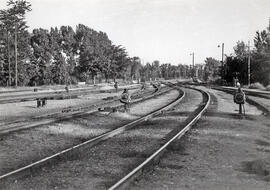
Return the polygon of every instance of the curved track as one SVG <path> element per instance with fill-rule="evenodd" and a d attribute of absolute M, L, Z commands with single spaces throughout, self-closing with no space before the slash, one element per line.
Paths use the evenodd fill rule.
<path fill-rule="evenodd" d="M 261 98 L 264 103 L 264 98 L 266 102 L 267 100 L 268 102 L 270 98 L 269 96 L 269 92 L 264 92 L 248 91 L 246 90 L 244 91 L 246 95 L 246 100 L 248 103 L 257 107 L 263 112 L 267 115 L 270 116 L 270 112 L 269 105 L 267 106 L 263 103 L 252 98 L 253 97 L 249 97 L 252 96 Z M 235 88 L 219 87 L 213 87 L 213 89 L 225 92 L 230 94 L 234 94 L 235 92 Z"/>
<path fill-rule="evenodd" d="M 0 180 L 3 180 L 7 178 L 28 170 L 42 165 L 49 162 L 50 161 L 61 156 L 76 150 L 87 145 L 89 147 L 93 146 L 98 143 L 100 142 L 124 131 L 130 129 L 134 127 L 140 123 L 168 109 L 179 103 L 184 96 L 184 94 L 180 93 L 178 97 L 172 102 L 165 106 L 142 117 L 123 126 L 109 132 L 103 134 L 91 139 L 84 141 L 84 142 L 71 147 L 47 157 L 28 165 L 15 170 L 7 173 L 0 176 Z M 137 100 L 140 101 L 142 100 Z"/>
<path fill-rule="evenodd" d="M 204 97 L 203 102 L 200 107 L 196 110 L 194 115 L 189 120 L 183 128 L 179 131 L 178 131 L 170 138 L 156 151 L 143 162 L 135 168 L 129 173 L 109 188 L 110 190 L 119 189 L 126 189 L 130 182 L 143 173 L 146 168 L 150 165 L 152 165 L 157 162 L 157 161 L 162 155 L 169 146 L 177 139 L 181 138 L 202 115 L 206 110 L 210 103 L 210 96 L 208 93 L 201 90 L 195 89 L 202 93 Z"/>

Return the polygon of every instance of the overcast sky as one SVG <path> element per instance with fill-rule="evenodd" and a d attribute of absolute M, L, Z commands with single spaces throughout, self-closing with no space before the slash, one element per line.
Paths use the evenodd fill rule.
<path fill-rule="evenodd" d="M 203 63 L 206 57 L 213 57 L 221 60 L 221 49 L 217 47 L 219 43 L 225 42 L 225 53 L 229 54 L 233 52 L 233 47 L 239 39 L 246 42 L 250 39 L 253 45 L 253 38 L 256 31 L 265 29 L 269 26 L 270 8 L 270 0 L 29 0 L 32 5 L 32 11 L 27 14 L 27 21 L 31 31 L 35 28 L 45 28 L 49 29 L 52 26 L 70 25 L 74 27 L 79 23 L 84 24 L 96 30 L 106 32 L 115 45 L 123 45 L 127 50 L 130 56 L 139 56 L 145 62 L 151 62 L 155 60 L 159 60 L 163 63 L 168 62 L 175 64 L 182 63 L 187 64 L 191 64 L 192 59 L 190 53 L 195 52 L 195 63 Z M 5 0 L 0 0 L 0 9 L 6 8 L 6 4 Z"/>

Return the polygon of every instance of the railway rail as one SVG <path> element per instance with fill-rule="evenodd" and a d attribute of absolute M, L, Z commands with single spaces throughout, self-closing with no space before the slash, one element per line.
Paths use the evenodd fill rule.
<path fill-rule="evenodd" d="M 256 106 L 257 107 L 264 113 L 266 114 L 264 115 L 270 116 L 270 112 L 269 108 L 268 108 L 263 104 L 249 97 L 250 96 L 261 97 L 259 98 L 268 99 L 266 100 L 270 99 L 270 97 L 268 97 L 268 93 L 259 93 L 255 91 L 245 91 L 246 95 L 247 95 L 246 97 L 246 101 L 252 105 Z M 219 87 L 212 87 L 213 89 L 225 92 L 230 94 L 234 94 L 235 92 L 235 88 Z"/>
<path fill-rule="evenodd" d="M 169 109 L 179 103 L 184 97 L 184 93 L 174 101 L 158 110 L 155 111 L 139 119 L 114 130 L 89 140 L 65 150 L 46 158 L 27 166 L 0 176 L 0 181 L 5 179 L 9 177 L 15 176 L 26 170 L 42 165 L 47 162 L 61 156 L 80 148 L 85 146 L 90 147 L 95 145 L 100 142 L 134 127 L 143 122 L 161 113 L 165 110 Z M 153 154 L 142 163 L 131 172 L 133 174 L 128 174 L 129 177 L 123 177 L 127 179 L 121 180 L 121 182 L 118 182 L 109 189 L 123 188 L 127 186 L 129 182 L 140 174 L 144 172 L 144 169 L 153 163 L 155 163 L 165 150 L 177 139 L 184 135 L 190 128 L 201 116 L 209 104 L 210 97 L 206 92 L 202 92 L 204 95 L 203 102 L 195 112 L 194 115 L 187 120 L 185 127 L 180 130 L 175 131 L 176 133 L 160 148 Z"/>
<path fill-rule="evenodd" d="M 85 141 L 84 142 L 71 147 L 56 153 L 50 156 L 44 158 L 40 160 L 23 167 L 20 168 L 1 175 L 0 177 L 0 181 L 2 181 L 7 178 L 15 175 L 27 170 L 40 166 L 49 162 L 50 161 L 60 157 L 61 156 L 76 150 L 87 145 L 89 147 L 93 146 L 100 142 L 105 140 L 122 132 L 132 128 L 144 121 L 172 107 L 178 103 L 184 97 L 184 93 L 181 93 L 175 100 L 167 105 L 163 106 L 163 107 L 148 114 L 125 125 L 118 128 L 105 133 Z M 162 92 L 160 94 L 164 93 L 166 92 Z"/>
<path fill-rule="evenodd" d="M 235 87 L 222 86 L 212 85 L 196 83 L 186 82 L 182 82 L 178 81 L 180 85 L 181 84 L 184 85 L 199 86 L 203 86 L 208 87 L 219 90 L 218 89 L 229 92 L 235 92 L 236 89 L 237 91 L 237 88 Z M 261 90 L 253 89 L 242 88 L 242 89 L 245 93 L 247 95 L 258 97 L 264 98 L 266 99 L 270 99 L 270 93 L 269 91 L 265 91 Z"/>
<path fill-rule="evenodd" d="M 246 101 L 252 105 L 253 105 L 259 108 L 265 115 L 270 116 L 270 107 L 268 102 L 270 101 L 270 92 L 266 91 L 259 90 L 253 89 L 248 89 L 242 88 L 246 95 Z M 221 86 L 210 86 L 192 83 L 186 82 L 180 82 L 178 83 L 184 86 L 186 85 L 195 86 L 203 86 L 217 90 L 225 92 L 230 94 L 234 94 L 237 88 L 233 87 Z"/>
<path fill-rule="evenodd" d="M 245 88 L 241 89 L 244 91 L 246 95 L 259 97 L 267 99 L 270 99 L 270 92 L 264 91 L 253 90 L 249 89 L 243 89 Z M 216 89 L 220 89 L 224 91 L 230 92 L 234 92 L 238 89 L 237 88 L 231 87 L 227 87 L 221 86 L 223 87 L 216 87 L 216 86 L 212 88 Z"/>
<path fill-rule="evenodd" d="M 29 119 L 29 118 L 25 120 L 17 120 L 10 122 L 5 122 L 1 124 L 0 125 L 0 136 L 13 132 L 20 130 L 36 127 L 48 124 L 55 122 L 64 120 L 80 116 L 87 114 L 92 114 L 96 113 L 101 106 L 105 106 L 114 103 L 118 103 L 115 107 L 115 109 L 119 109 L 123 107 L 124 106 L 119 106 L 119 98 L 117 97 L 110 100 L 106 101 L 99 104 L 90 105 L 86 106 L 75 107 L 71 107 L 63 109 L 57 112 L 33 117 Z M 132 100 L 131 104 L 134 104 L 139 102 L 154 97 L 152 96 L 160 95 L 168 91 L 166 89 L 162 90 L 160 89 L 158 90 L 151 91 L 145 90 L 141 93 L 139 91 L 132 94 Z M 70 113 L 68 114 L 64 114 L 64 115 L 61 113 Z"/>
<path fill-rule="evenodd" d="M 109 190 L 121 189 L 125 189 L 128 188 L 129 184 L 135 179 L 139 176 L 143 174 L 145 170 L 156 163 L 157 163 L 160 158 L 172 143 L 176 140 L 182 137 L 196 122 L 201 117 L 208 107 L 210 103 L 210 95 L 206 92 L 203 91 L 199 89 L 195 89 L 202 93 L 204 97 L 203 99 L 203 103 L 195 110 L 194 115 L 190 118 L 186 120 L 186 123 L 184 127 L 179 130 L 176 130 L 173 135 L 170 136 L 173 136 L 167 139 L 167 140 L 161 147 L 148 157 L 140 164 L 109 188 Z M 169 84 L 170 86 L 173 84 Z"/>
<path fill-rule="evenodd" d="M 79 96 L 89 94 L 91 91 L 91 93 L 106 92 L 110 92 L 115 91 L 114 89 L 110 90 L 98 90 L 91 88 L 85 88 L 81 89 L 77 89 L 69 90 L 68 94 L 66 91 L 60 90 L 62 91 L 46 92 L 35 92 L 27 94 L 14 94 L 4 95 L 0 96 L 0 104 L 13 103 L 17 102 L 32 101 L 38 99 L 44 99 L 44 98 L 49 100 L 50 99 L 65 99 L 74 98 Z M 136 85 L 135 87 L 128 88 L 129 90 L 138 88 Z M 123 88 L 119 88 L 120 91 Z"/>

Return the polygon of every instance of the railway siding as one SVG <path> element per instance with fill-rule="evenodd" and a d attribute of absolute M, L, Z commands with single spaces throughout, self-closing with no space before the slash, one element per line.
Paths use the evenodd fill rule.
<path fill-rule="evenodd" d="M 122 119 L 120 114 L 120 116 L 118 115 L 110 115 L 110 117 L 108 117 L 107 126 L 111 126 L 109 127 L 111 128 L 115 127 L 120 124 L 119 121 L 118 121 L 115 123 L 110 121 L 113 121 L 111 117 L 113 117 L 117 118 L 116 120 L 119 120 L 120 118 L 120 121 L 123 120 L 123 117 Z M 100 123 L 99 124 L 96 129 L 102 133 L 102 130 L 101 132 L 100 127 L 102 127 L 106 122 L 107 121 L 103 121 L 103 123 L 99 121 L 95 122 L 97 123 L 91 123 L 93 122 L 89 123 L 93 125 Z M 77 136 L 76 135 L 76 130 L 75 132 L 71 130 L 72 131 L 66 132 L 70 135 L 71 134 L 77 138 L 79 137 Z M 161 104 L 165 104 L 164 103 L 162 100 L 160 105 L 160 103 L 156 103 L 155 106 L 159 107 Z M 49 135 L 53 135 L 51 133 L 52 130 L 50 128 L 49 132 L 50 131 Z M 147 109 L 149 110 L 145 112 L 148 112 L 153 109 L 156 109 L 154 108 L 150 109 Z M 65 126 L 63 130 L 67 130 L 68 128 L 66 128 Z M 128 118 L 124 117 L 124 120 L 125 120 Z M 91 120 L 91 118 L 87 118 L 89 119 L 90 122 Z M 32 135 L 36 137 L 38 135 Z M 159 99 L 159 97 L 157 97 L 155 98 Z M 45 138 L 40 138 L 43 139 L 47 139 Z M 148 108 L 150 108 L 149 105 Z M 138 111 L 141 112 L 141 111 L 142 110 Z M 134 113 L 135 115 L 137 114 L 135 113 Z M 130 118 L 128 119 L 133 119 L 131 118 Z M 87 131 L 86 128 L 85 131 Z M 62 131 L 60 130 L 59 130 L 57 131 Z M 82 133 L 83 132 L 79 133 L 82 134 Z M 106 129 L 106 124 L 105 127 Z M 169 99 L 168 101 L 170 101 Z M 157 102 L 159 102 L 158 100 Z M 41 147 L 40 145 L 39 147 Z M 119 124 L 116 124 L 117 123 Z"/>
<path fill-rule="evenodd" d="M 207 189 L 211 190 L 220 189 L 245 189 L 249 190 L 258 189 L 269 189 L 270 169 L 269 147 L 270 141 L 269 134 L 269 118 L 264 116 L 259 109 L 251 105 L 247 105 L 248 111 L 245 117 L 239 116 L 232 99 L 232 95 L 221 91 L 199 87 L 207 90 L 211 94 L 212 100 L 210 106 L 206 113 L 190 132 L 182 139 L 178 140 L 175 144 L 173 149 L 160 161 L 159 165 L 155 167 L 153 172 L 145 174 L 140 180 L 133 183 L 129 188 L 134 190 L 139 189 Z"/>

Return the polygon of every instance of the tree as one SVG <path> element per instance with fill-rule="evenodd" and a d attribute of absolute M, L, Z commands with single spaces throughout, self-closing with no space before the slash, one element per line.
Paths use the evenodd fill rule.
<path fill-rule="evenodd" d="M 114 80 L 118 77 L 124 78 L 125 73 L 127 69 L 127 65 L 129 62 L 128 56 L 126 50 L 122 46 L 118 46 L 112 45 L 111 48 L 111 55 L 110 59 L 111 59 L 110 69 L 109 73 L 110 72 Z"/>
<path fill-rule="evenodd" d="M 207 57 L 209 58 L 206 58 L 205 62 L 206 64 L 204 70 L 204 80 L 207 81 L 213 81 L 217 80 L 220 76 L 221 68 L 221 63 L 217 60 L 211 57 Z"/>
<path fill-rule="evenodd" d="M 31 61 L 35 66 L 36 70 L 36 72 L 31 81 L 31 84 L 39 84 L 37 85 L 49 84 L 51 83 L 50 78 L 50 65 L 52 64 L 54 47 L 52 45 L 52 39 L 50 34 L 48 30 L 42 29 L 34 29 L 31 38 L 30 43 L 31 41 L 32 53 L 33 55 Z"/>
<path fill-rule="evenodd" d="M 152 64 L 151 78 L 154 79 L 161 77 L 160 64 L 161 63 L 157 60 L 155 60 Z"/>
<path fill-rule="evenodd" d="M 248 49 L 249 49 L 247 44 L 246 44 L 242 41 L 238 41 L 236 45 L 235 47 L 234 45 L 234 50 L 236 57 L 237 57 L 242 60 L 243 60 L 247 59 L 249 51 L 248 53 Z"/>
<path fill-rule="evenodd" d="M 95 77 L 97 74 L 101 69 L 100 59 L 99 54 L 100 56 L 100 51 L 98 41 L 98 33 L 95 31 L 81 24 L 79 26 L 78 24 L 76 31 L 76 35 L 75 37 L 77 41 L 76 43 L 78 48 L 79 60 L 79 64 L 77 68 L 83 75 L 81 75 L 81 79 L 88 80 L 89 78 L 89 74 L 94 82 L 95 82 Z"/>
<path fill-rule="evenodd" d="M 264 30 L 261 32 L 257 31 L 255 36 L 254 38 L 254 42 L 255 48 L 251 56 L 251 67 L 252 71 L 251 73 L 251 77 L 254 82 L 260 82 L 265 85 L 269 85 L 270 83 L 270 29 L 269 27 L 268 31 Z"/>
<path fill-rule="evenodd" d="M 26 30 L 27 28 L 25 17 L 26 12 L 31 11 L 31 4 L 24 0 L 8 0 L 8 9 L 4 10 L 0 10 L 0 69 L 1 85 L 10 84 L 29 85 L 60 84 L 68 84 L 74 81 L 81 80 L 87 81 L 90 77 L 94 82 L 97 75 L 103 77 L 107 80 L 110 78 L 116 79 L 118 77 L 124 78 L 128 75 L 129 78 L 137 79 L 141 78 L 142 68 L 138 57 L 130 58 L 125 48 L 120 45 L 114 45 L 108 37 L 106 33 L 102 32 L 98 32 L 82 24 L 77 25 L 75 32 L 70 26 L 65 26 L 57 27 L 46 30 L 41 28 L 35 29 L 30 33 Z M 160 77 L 159 63 L 152 64 L 147 70 L 147 77 Z"/>
<path fill-rule="evenodd" d="M 9 46 L 10 42 L 10 39 L 14 37 L 14 52 L 15 72 L 15 86 L 17 86 L 18 80 L 18 53 L 20 54 L 20 52 L 18 52 L 18 37 L 20 41 L 20 39 L 21 35 L 25 34 L 25 31 L 27 27 L 25 19 L 25 16 L 26 12 L 31 11 L 31 4 L 28 2 L 24 0 L 19 0 L 15 1 L 13 0 L 9 0 L 7 3 L 8 9 L 6 10 L 0 10 L 0 18 L 1 24 L 4 28 L 6 32 L 7 38 L 7 52 L 9 58 L 10 55 L 10 50 Z M 10 57 L 9 59 L 8 57 L 9 67 L 9 81 L 11 80 L 10 67 Z M 21 61 L 20 59 L 19 62 Z"/>
<path fill-rule="evenodd" d="M 247 84 L 247 63 L 240 58 L 233 56 L 229 56 L 226 58 L 226 62 L 225 66 L 226 70 L 226 74 L 224 78 L 227 82 L 233 84 L 233 78 L 238 78 L 240 83 L 243 84 Z"/>
<path fill-rule="evenodd" d="M 130 59 L 131 69 L 130 76 L 132 80 L 140 80 L 140 70 L 142 67 L 141 62 L 139 57 L 133 57 Z"/>
<path fill-rule="evenodd" d="M 257 31 L 254 38 L 254 44 L 257 52 L 260 53 L 265 53 L 268 49 L 269 51 L 270 46 L 270 42 L 269 33 L 270 31 L 263 30 L 262 32 Z"/>

